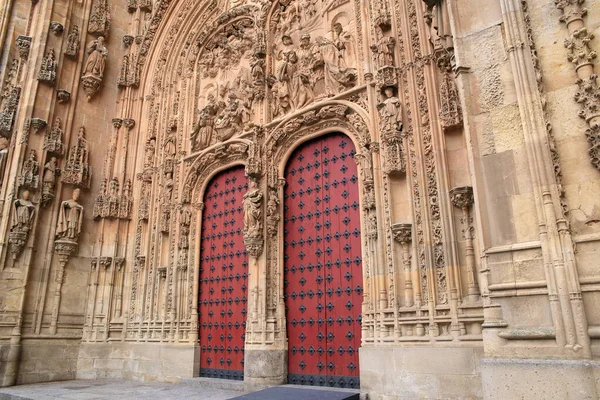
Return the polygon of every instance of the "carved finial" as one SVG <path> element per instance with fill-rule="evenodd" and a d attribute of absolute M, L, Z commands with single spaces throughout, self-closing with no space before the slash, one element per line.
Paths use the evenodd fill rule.
<path fill-rule="evenodd" d="M 450 198 L 453 205 L 458 208 L 464 209 L 468 209 L 472 205 L 474 201 L 473 190 L 471 186 L 466 186 L 462 187 L 456 187 L 450 190 Z"/>

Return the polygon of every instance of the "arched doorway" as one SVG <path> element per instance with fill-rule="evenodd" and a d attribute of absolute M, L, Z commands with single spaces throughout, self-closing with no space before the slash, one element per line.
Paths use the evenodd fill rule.
<path fill-rule="evenodd" d="M 247 305 L 248 257 L 243 240 L 243 218 L 242 199 L 248 188 L 244 166 L 232 168 L 220 173 L 211 180 L 204 195 L 204 209 L 202 218 L 199 295 L 199 336 L 201 352 L 200 376 L 227 379 L 243 380 L 244 362 L 244 351 Z"/>
<path fill-rule="evenodd" d="M 291 156 L 285 170 L 286 183 L 284 201 L 284 285 L 288 341 L 288 382 L 295 384 L 344 387 L 359 387 L 358 349 L 361 342 L 361 308 L 363 293 L 359 194 L 357 166 L 354 159 L 355 145 L 346 135 L 336 133 L 314 139 L 301 145 Z"/>

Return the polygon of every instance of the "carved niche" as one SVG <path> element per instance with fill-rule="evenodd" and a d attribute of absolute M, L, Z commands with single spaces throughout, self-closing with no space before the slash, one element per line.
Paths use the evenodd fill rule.
<path fill-rule="evenodd" d="M 57 61 L 55 57 L 54 49 L 50 49 L 47 53 L 42 59 L 42 63 L 38 72 L 37 80 L 53 85 L 54 85 L 56 80 L 57 65 Z"/>
<path fill-rule="evenodd" d="M 22 194 L 22 197 L 14 201 L 12 209 L 12 220 L 8 240 L 11 246 L 10 252 L 14 261 L 19 256 L 27 242 L 31 230 L 33 225 L 33 221 L 35 213 L 35 205 L 29 200 L 30 194 L 26 189 Z"/>
<path fill-rule="evenodd" d="M 61 125 L 61 119 L 57 117 L 53 126 L 52 129 L 46 130 L 43 149 L 49 153 L 53 154 L 60 157 L 64 154 L 63 131 Z"/>
<path fill-rule="evenodd" d="M 36 151 L 33 149 L 31 149 L 28 158 L 24 161 L 21 173 L 18 179 L 18 186 L 34 190 L 38 188 L 39 184 L 39 164 Z"/>
<path fill-rule="evenodd" d="M 64 54 L 75 59 L 78 56 L 80 44 L 79 29 L 78 25 L 73 25 L 73 26 L 67 37 L 67 47 Z"/>

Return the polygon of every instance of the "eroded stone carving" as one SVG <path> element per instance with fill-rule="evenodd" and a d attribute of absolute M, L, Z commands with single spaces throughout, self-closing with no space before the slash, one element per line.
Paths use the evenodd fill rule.
<path fill-rule="evenodd" d="M 96 0 L 90 17 L 88 28 L 88 33 L 95 35 L 99 35 L 106 36 L 108 35 L 111 23 L 111 16 L 110 11 L 107 0 Z"/>
<path fill-rule="evenodd" d="M 55 57 L 54 49 L 50 49 L 47 53 L 45 57 L 43 57 L 39 72 L 38 73 L 38 80 L 49 84 L 54 86 L 56 79 L 57 65 L 57 61 Z"/>
<path fill-rule="evenodd" d="M 64 29 L 64 27 L 60 22 L 56 21 L 52 21 L 50 24 L 50 29 L 53 33 L 53 34 L 57 36 L 61 35 Z"/>
<path fill-rule="evenodd" d="M 262 253 L 264 240 L 263 235 L 263 194 L 258 187 L 256 181 L 251 179 L 249 182 L 249 188 L 247 193 L 243 196 L 244 224 L 244 240 L 248 253 L 257 258 Z"/>
<path fill-rule="evenodd" d="M 59 103 L 68 103 L 71 97 L 71 93 L 68 91 L 64 89 L 57 89 L 57 98 Z"/>
<path fill-rule="evenodd" d="M 31 47 L 32 37 L 26 36 L 18 36 L 16 40 L 16 46 L 19 52 L 20 58 L 24 60 L 27 60 L 29 55 L 30 47 Z"/>
<path fill-rule="evenodd" d="M 79 29 L 78 25 L 74 24 L 71 30 L 68 35 L 67 40 L 67 47 L 64 54 L 72 58 L 76 58 L 78 56 L 80 44 Z"/>
<path fill-rule="evenodd" d="M 55 197 L 55 193 L 56 179 L 60 173 L 60 169 L 58 167 L 57 159 L 53 156 L 45 163 L 42 180 L 42 206 L 46 207 L 50 205 L 53 201 Z"/>
<path fill-rule="evenodd" d="M 9 138 L 12 136 L 12 132 L 20 98 L 21 88 L 15 86 L 5 98 L 4 96 L 2 103 L 3 107 L 0 113 L 0 135 L 4 137 Z"/>
<path fill-rule="evenodd" d="M 80 189 L 77 188 L 73 190 L 72 198 L 61 203 L 57 225 L 56 234 L 56 238 L 77 243 L 82 228 L 84 208 L 77 201 L 80 195 Z"/>
<path fill-rule="evenodd" d="M 52 129 L 46 130 L 44 144 L 43 149 L 48 152 L 60 157 L 64 154 L 63 131 L 61 125 L 61 119 L 57 117 L 53 126 Z"/>
<path fill-rule="evenodd" d="M 82 73 L 82 83 L 86 94 L 89 100 L 99 89 L 102 82 L 108 51 L 104 45 L 104 37 L 100 36 L 98 39 L 92 40 L 87 46 L 88 58 L 84 66 Z"/>
<path fill-rule="evenodd" d="M 21 173 L 18 179 L 18 186 L 34 190 L 38 188 L 39 184 L 39 164 L 36 151 L 32 148 L 29 153 L 29 157 L 24 161 Z"/>
<path fill-rule="evenodd" d="M 9 235 L 9 242 L 11 245 L 11 254 L 14 261 L 22 251 L 28 240 L 29 234 L 32 228 L 35 211 L 35 205 L 30 200 L 30 191 L 24 190 L 21 198 L 14 201 L 12 212 L 12 220 Z"/>
<path fill-rule="evenodd" d="M 200 111 L 198 120 L 190 137 L 192 144 L 192 151 L 198 151 L 210 146 L 213 143 L 215 130 L 215 123 L 217 116 L 226 105 L 222 102 L 217 102 L 213 94 L 209 94 L 207 98 L 207 103 Z"/>
<path fill-rule="evenodd" d="M 67 161 L 62 174 L 62 182 L 84 188 L 89 188 L 91 183 L 91 177 L 92 173 L 91 168 L 89 165 L 89 145 L 87 140 L 85 137 L 85 129 L 82 125 L 79 130 L 75 143 L 71 148 L 69 152 Z"/>

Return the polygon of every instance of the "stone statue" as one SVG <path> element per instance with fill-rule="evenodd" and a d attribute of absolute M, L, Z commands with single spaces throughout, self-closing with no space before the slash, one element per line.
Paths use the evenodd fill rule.
<path fill-rule="evenodd" d="M 365 181 L 373 181 L 373 173 L 372 164 L 373 166 L 372 156 L 371 152 L 364 146 L 360 148 L 360 153 L 356 154 L 356 156 L 361 163 L 363 177 Z"/>
<path fill-rule="evenodd" d="M 35 207 L 33 203 L 29 200 L 30 196 L 30 192 L 26 190 L 22 194 L 22 198 L 14 201 L 13 206 L 13 216 L 11 226 L 11 232 L 22 232 L 28 234 L 32 226 L 33 219 L 35 211 Z"/>
<path fill-rule="evenodd" d="M 207 103 L 200 112 L 199 119 L 190 138 L 192 142 L 192 151 L 198 151 L 204 149 L 210 146 L 212 143 L 216 117 L 221 110 L 221 106 L 216 101 L 214 95 L 209 94 L 207 98 Z"/>
<path fill-rule="evenodd" d="M 340 62 L 339 63 L 340 67 L 344 68 L 356 68 L 357 54 L 354 44 L 354 41 L 352 35 L 344 29 L 341 23 L 338 22 L 333 25 L 333 42 L 339 53 Z"/>
<path fill-rule="evenodd" d="M 43 178 L 42 181 L 42 206 L 48 206 L 53 201 L 55 196 L 55 192 L 56 178 L 60 171 L 57 165 L 57 158 L 53 156 L 44 166 Z"/>
<path fill-rule="evenodd" d="M 244 234 L 245 238 L 257 238 L 262 237 L 262 211 L 263 195 L 254 180 L 250 180 L 249 189 L 247 193 L 243 197 L 244 221 Z"/>
<path fill-rule="evenodd" d="M 8 240 L 11 245 L 11 252 L 13 260 L 15 260 L 26 244 L 28 239 L 29 233 L 32 228 L 35 211 L 35 205 L 29 200 L 30 194 L 26 189 L 22 194 L 22 198 L 15 200 L 13 204 L 13 212 L 10 230 Z"/>
<path fill-rule="evenodd" d="M 380 116 L 381 130 L 383 134 L 393 134 L 402 131 L 402 109 L 400 101 L 395 95 L 393 87 L 385 87 L 383 93 L 385 97 L 384 101 L 378 104 L 379 114 Z"/>
<path fill-rule="evenodd" d="M 241 101 L 237 97 L 235 93 L 231 92 L 229 94 L 229 100 L 227 105 L 219 115 L 215 122 L 215 128 L 218 134 L 217 141 L 224 141 L 231 138 L 235 135 L 242 132 L 244 121 L 247 111 Z"/>
<path fill-rule="evenodd" d="M 394 53 L 395 39 L 392 37 L 388 37 L 384 36 L 382 27 L 376 26 L 377 38 L 377 43 L 372 45 L 371 49 L 374 53 L 376 57 L 377 63 L 377 68 L 382 68 L 386 66 L 394 66 Z"/>
<path fill-rule="evenodd" d="M 431 35 L 430 39 L 434 45 L 435 48 L 442 48 L 448 50 L 454 47 L 453 42 L 447 5 L 447 0 L 423 0 L 426 4 L 430 13 L 431 23 Z"/>
<path fill-rule="evenodd" d="M 97 40 L 93 40 L 87 45 L 87 49 L 86 51 L 89 55 L 87 60 L 84 66 L 83 73 L 84 76 L 93 76 L 102 79 L 108 54 L 108 52 L 104 44 L 104 37 L 100 36 Z"/>
<path fill-rule="evenodd" d="M 56 239 L 64 239 L 76 242 L 78 239 L 81 232 L 84 208 L 76 201 L 79 199 L 80 189 L 77 188 L 73 190 L 72 199 L 63 201 L 60 207 L 59 215 L 56 234 Z"/>
<path fill-rule="evenodd" d="M 298 60 L 297 53 L 292 50 L 284 53 L 284 59 L 279 68 L 278 75 L 279 81 L 284 83 L 287 94 L 289 97 L 291 108 L 296 109 L 302 108 L 314 100 L 314 95 L 310 86 L 310 77 L 303 71 L 298 69 Z"/>

